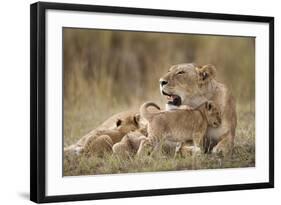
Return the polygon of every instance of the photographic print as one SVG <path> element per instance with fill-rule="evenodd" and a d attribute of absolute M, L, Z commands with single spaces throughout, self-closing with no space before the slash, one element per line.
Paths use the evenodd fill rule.
<path fill-rule="evenodd" d="M 37 2 L 31 5 L 30 20 L 30 166 L 30 199 L 38 203 L 148 196 L 268 188 L 274 188 L 274 17 L 166 10 L 74 4 Z"/>
<path fill-rule="evenodd" d="M 255 37 L 165 33 L 106 30 L 75 28 L 63 28 L 63 66 L 64 158 L 63 175 L 69 176 L 145 172 L 255 167 Z"/>

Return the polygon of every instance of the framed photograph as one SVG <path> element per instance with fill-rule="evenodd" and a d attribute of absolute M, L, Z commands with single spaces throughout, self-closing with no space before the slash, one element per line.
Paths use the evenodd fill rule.
<path fill-rule="evenodd" d="M 31 5 L 31 37 L 31 91 L 30 184 L 30 199 L 36 203 L 51 202 L 176 194 L 267 188 L 274 188 L 274 17 L 225 14 L 88 5 L 40 2 Z"/>

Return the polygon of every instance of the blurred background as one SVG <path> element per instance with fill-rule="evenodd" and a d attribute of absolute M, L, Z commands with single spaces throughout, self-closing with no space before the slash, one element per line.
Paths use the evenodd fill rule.
<path fill-rule="evenodd" d="M 217 67 L 217 79 L 227 85 L 237 100 L 237 112 L 254 113 L 255 91 L 255 37 L 218 36 L 210 35 L 178 34 L 142 32 L 113 31 L 90 29 L 83 29 L 63 28 L 64 84 L 64 124 L 65 146 L 70 144 L 97 126 L 114 113 L 130 109 L 138 109 L 141 104 L 148 100 L 154 101 L 163 107 L 166 100 L 159 93 L 159 78 L 168 71 L 169 67 L 175 64 L 193 62 L 199 65 L 212 64 Z"/>

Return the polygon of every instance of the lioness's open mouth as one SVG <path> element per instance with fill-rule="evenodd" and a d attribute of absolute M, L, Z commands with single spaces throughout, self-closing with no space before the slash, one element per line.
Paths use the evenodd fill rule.
<path fill-rule="evenodd" d="M 176 106 L 180 106 L 182 102 L 181 101 L 181 97 L 177 95 L 171 94 L 165 93 L 167 92 L 162 91 L 162 94 L 166 96 L 167 96 L 168 103 L 167 104 Z"/>

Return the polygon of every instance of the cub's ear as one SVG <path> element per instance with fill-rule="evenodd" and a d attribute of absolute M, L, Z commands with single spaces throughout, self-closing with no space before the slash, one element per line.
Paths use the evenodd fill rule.
<path fill-rule="evenodd" d="M 207 101 L 205 105 L 206 109 L 206 110 L 210 111 L 214 106 L 214 103 L 211 101 Z"/>
<path fill-rule="evenodd" d="M 122 124 L 122 120 L 121 119 L 117 119 L 116 124 L 117 128 L 118 127 Z"/>
<path fill-rule="evenodd" d="M 133 118 L 135 124 L 138 126 L 140 121 L 140 114 L 135 114 Z"/>
<path fill-rule="evenodd" d="M 203 85 L 208 83 L 209 81 L 210 83 L 210 80 L 214 79 L 216 75 L 216 70 L 215 66 L 214 66 L 210 64 L 206 64 L 208 65 L 200 66 L 196 67 L 196 69 L 198 77 L 198 81 L 199 85 Z"/>

